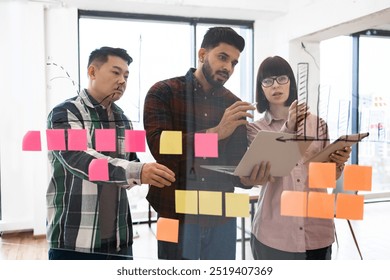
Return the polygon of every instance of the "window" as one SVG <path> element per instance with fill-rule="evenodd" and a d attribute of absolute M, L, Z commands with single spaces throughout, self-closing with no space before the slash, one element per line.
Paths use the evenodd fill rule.
<path fill-rule="evenodd" d="M 390 191 L 390 109 L 389 111 L 390 91 L 388 86 L 389 72 L 388 67 L 390 64 L 390 37 L 359 36 L 359 75 L 358 80 L 359 104 L 358 106 L 361 130 L 370 132 L 370 141 L 362 143 L 359 147 L 359 155 L 358 153 L 359 164 L 366 165 L 371 165 L 373 168 L 373 189 L 378 192 Z"/>
<path fill-rule="evenodd" d="M 79 28 L 80 86 L 87 87 L 87 63 L 90 52 L 94 49 L 104 46 L 120 47 L 126 49 L 133 59 L 133 63 L 129 67 L 130 72 L 126 91 L 123 97 L 116 103 L 122 108 L 133 123 L 134 129 L 143 129 L 143 104 L 147 91 L 155 82 L 172 77 L 184 75 L 190 67 L 196 67 L 197 59 L 197 53 L 204 35 L 208 28 L 212 26 L 229 26 L 236 30 L 246 40 L 246 46 L 235 69 L 235 73 L 225 85 L 243 100 L 252 102 L 253 96 L 253 40 L 252 35 L 253 23 L 227 20 L 197 19 L 173 17 L 165 17 L 145 15 L 133 15 L 117 13 L 105 13 L 86 11 L 80 11 Z M 146 199 L 147 187 L 143 186 L 133 187 L 129 192 L 129 198 L 132 209 L 133 221 L 145 220 L 147 216 L 148 206 Z M 139 158 L 144 162 L 155 161 L 148 150 L 146 153 L 138 153 Z"/>
<path fill-rule="evenodd" d="M 390 61 L 390 36 L 387 32 L 365 31 L 351 36 L 343 36 L 323 41 L 320 46 L 321 50 L 321 84 L 329 90 L 329 116 L 328 121 L 330 128 L 330 134 L 333 139 L 347 132 L 369 132 L 370 136 L 355 147 L 350 161 L 355 164 L 372 166 L 373 170 L 372 177 L 372 193 L 386 195 L 390 194 L 390 129 L 389 96 L 387 84 L 388 68 Z"/>

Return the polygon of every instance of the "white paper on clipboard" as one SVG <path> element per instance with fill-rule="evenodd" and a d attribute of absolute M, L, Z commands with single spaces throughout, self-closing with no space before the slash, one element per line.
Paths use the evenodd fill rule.
<path fill-rule="evenodd" d="M 268 131 L 259 131 L 255 138 L 237 166 L 200 165 L 200 167 L 237 176 L 249 176 L 256 164 L 269 161 L 271 165 L 271 175 L 277 177 L 288 175 L 296 164 L 301 158 L 313 140 L 313 137 L 297 138 L 297 135 L 280 132 Z"/>

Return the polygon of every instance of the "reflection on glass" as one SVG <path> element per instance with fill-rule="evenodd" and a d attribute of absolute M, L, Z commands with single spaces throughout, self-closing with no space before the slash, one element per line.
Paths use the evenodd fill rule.
<path fill-rule="evenodd" d="M 361 121 L 361 129 L 370 132 L 370 141 L 362 143 L 359 147 L 359 164 L 364 165 L 371 165 L 373 168 L 373 191 L 379 192 L 390 191 L 390 114 L 389 110 L 390 92 L 388 84 L 389 79 L 390 51 L 390 38 L 380 37 L 360 37 L 359 84 L 359 110 Z"/>
<path fill-rule="evenodd" d="M 151 86 L 158 81 L 173 77 L 185 75 L 190 67 L 196 67 L 197 61 L 196 56 L 204 35 L 209 27 L 222 24 L 198 24 L 194 26 L 189 23 L 146 20 L 144 21 L 138 20 L 124 19 L 81 17 L 79 21 L 80 81 L 81 88 L 86 87 L 88 82 L 87 71 L 88 56 L 93 49 L 105 46 L 120 47 L 126 49 L 133 59 L 133 63 L 129 67 L 130 72 L 126 91 L 124 95 L 117 103 L 133 123 L 134 129 L 143 130 L 143 109 L 145 96 Z M 245 27 L 231 27 L 245 38 L 246 45 L 244 50 L 241 54 L 239 63 L 235 68 L 235 73 L 229 80 L 226 87 L 243 100 L 253 102 L 253 85 L 252 29 Z M 145 198 L 148 190 L 147 186 L 136 186 L 128 191 L 128 195 L 133 223 L 146 221 L 151 212 L 152 220 L 156 220 L 156 214 L 153 210 L 149 213 L 149 206 Z M 155 161 L 147 147 L 146 153 L 137 153 L 142 162 Z M 195 28 L 197 36 L 195 47 L 193 35 Z M 136 237 L 138 232 L 134 231 Z"/>

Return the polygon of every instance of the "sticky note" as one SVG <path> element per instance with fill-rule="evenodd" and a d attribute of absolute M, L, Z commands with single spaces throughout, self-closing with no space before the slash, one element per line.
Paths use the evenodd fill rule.
<path fill-rule="evenodd" d="M 309 169 L 308 182 L 309 188 L 335 188 L 336 186 L 336 167 L 335 163 L 326 163 L 310 162 L 309 165 Z"/>
<path fill-rule="evenodd" d="M 175 243 L 178 243 L 179 222 L 179 220 L 160 217 L 159 219 L 158 217 L 157 223 L 156 236 L 157 240 Z"/>
<path fill-rule="evenodd" d="M 363 218 L 364 204 L 364 196 L 360 195 L 347 194 L 339 193 L 338 195 L 337 193 L 336 210 L 336 218 L 346 219 L 353 220 L 362 220 Z"/>
<path fill-rule="evenodd" d="M 359 191 L 371 191 L 372 185 L 372 167 L 370 166 L 350 165 L 346 165 L 344 168 L 344 176 L 343 187 L 346 192 L 346 190 Z"/>
<path fill-rule="evenodd" d="M 281 215 L 285 216 L 289 216 L 306 217 L 307 215 L 307 193 L 305 192 L 293 191 L 283 191 L 281 195 Z"/>
<path fill-rule="evenodd" d="M 335 196 L 334 194 L 323 193 L 321 192 L 313 192 L 313 191 L 308 193 L 308 212 L 307 217 L 318 218 L 330 219 L 334 218 L 334 214 Z"/>
<path fill-rule="evenodd" d="M 67 130 L 68 136 L 68 150 L 71 151 L 83 151 L 87 150 L 87 130 L 83 129 L 69 129 Z"/>
<path fill-rule="evenodd" d="M 247 194 L 231 193 L 225 193 L 225 209 L 226 207 L 225 213 L 226 217 L 249 217 L 250 213 L 249 208 L 249 195 Z"/>
<path fill-rule="evenodd" d="M 170 154 L 181 155 L 182 153 L 182 132 L 180 131 L 162 131 L 160 138 L 160 154 Z"/>
<path fill-rule="evenodd" d="M 211 215 L 222 216 L 222 193 L 220 192 L 206 191 L 199 191 L 199 214 L 207 215 Z"/>
<path fill-rule="evenodd" d="M 126 130 L 125 133 L 125 151 L 128 152 L 145 152 L 146 148 L 146 131 L 144 130 Z"/>
<path fill-rule="evenodd" d="M 194 143 L 195 157 L 203 157 L 214 158 L 218 157 L 218 134 L 216 133 L 195 133 L 194 136 Z"/>
<path fill-rule="evenodd" d="M 46 131 L 47 145 L 47 149 L 49 150 L 62 151 L 66 150 L 65 135 L 65 130 L 63 129 L 47 129 Z"/>
<path fill-rule="evenodd" d="M 114 129 L 95 129 L 95 147 L 96 151 L 103 151 L 112 152 L 116 151 L 116 130 Z"/>
<path fill-rule="evenodd" d="M 106 159 L 93 159 L 89 165 L 89 170 L 88 172 L 90 181 L 105 181 L 109 180 L 108 165 L 108 160 Z"/>
<path fill-rule="evenodd" d="M 22 150 L 25 151 L 41 151 L 41 144 L 40 131 L 29 131 L 24 135 L 22 143 Z"/>
<path fill-rule="evenodd" d="M 198 214 L 198 191 L 186 190 L 176 190 L 175 193 L 175 205 L 176 213 L 191 214 Z"/>

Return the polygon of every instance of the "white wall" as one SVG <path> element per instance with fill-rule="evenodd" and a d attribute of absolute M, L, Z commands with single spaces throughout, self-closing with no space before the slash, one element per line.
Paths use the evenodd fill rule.
<path fill-rule="evenodd" d="M 50 81 L 55 77 L 65 77 L 67 71 L 73 81 L 78 81 L 78 55 L 77 6 L 45 8 L 44 4 L 21 1 L 15 2 L 0 2 L 0 26 L 5 28 L 0 28 L 0 51 L 3 55 L 0 67 L 0 92 L 3 104 L 0 114 L 1 182 L 3 219 L 0 223 L 0 231 L 13 230 L 33 229 L 35 234 L 45 234 L 45 193 L 48 182 L 48 169 L 45 142 L 46 115 L 54 105 L 75 94 L 75 88 L 69 79 L 58 78 L 54 84 Z M 309 92 L 315 92 L 318 84 L 319 76 L 312 58 L 300 47 L 300 41 L 304 42 L 307 48 L 316 59 L 319 65 L 319 40 L 372 27 L 379 23 L 389 21 L 390 0 L 318 0 L 316 1 L 298 1 L 299 5 L 290 7 L 291 12 L 272 21 L 267 17 L 256 19 L 254 36 L 255 76 L 260 62 L 269 55 L 280 55 L 289 60 L 295 72 L 297 62 L 308 62 L 310 69 Z M 21 152 L 21 140 L 28 130 L 41 130 L 43 152 Z M 163 10 L 159 5 L 159 9 L 153 8 L 148 11 L 163 14 L 177 14 L 177 7 L 171 6 Z M 140 11 L 136 9 L 137 5 L 132 5 L 130 10 L 117 10 L 121 12 L 145 13 L 145 4 Z M 190 15 L 194 17 L 203 17 L 202 10 L 192 9 Z M 52 66 L 46 66 L 46 62 L 55 63 L 63 67 L 64 71 Z M 217 17 L 224 17 L 222 11 Z M 317 102 L 313 99 L 309 98 L 310 102 Z M 211 5 L 216 2 L 206 1 Z"/>
<path fill-rule="evenodd" d="M 20 2 L 12 2 L 10 3 L 0 3 L 1 35 L 0 53 L 2 54 L 0 91 L 1 95 L 2 105 L 0 112 L 0 120 L 1 166 L 2 220 L 0 224 L 0 231 L 15 230 L 27 228 L 35 228 L 37 234 L 45 234 L 45 193 L 47 182 L 46 155 L 41 152 L 22 152 L 22 140 L 25 133 L 29 130 L 41 130 L 45 129 L 46 99 L 44 54 L 45 50 L 44 39 L 44 8 L 38 4 L 28 4 Z"/>

